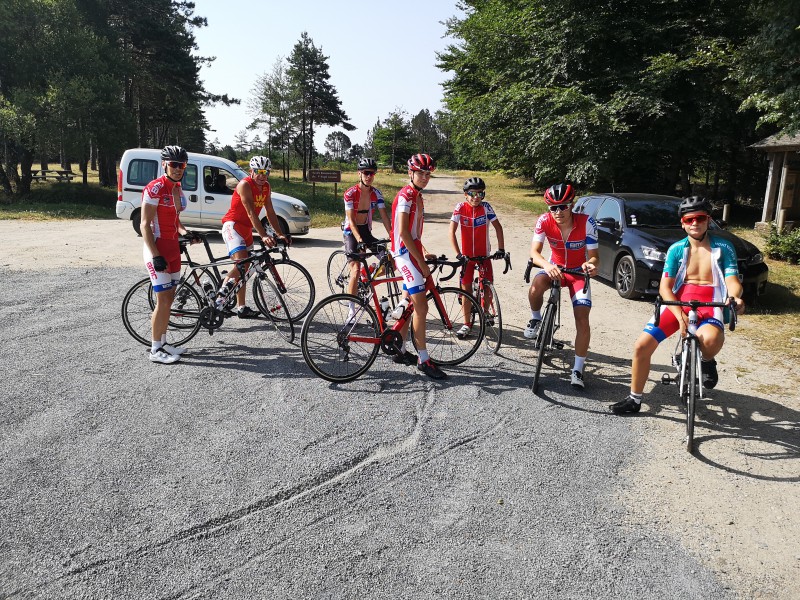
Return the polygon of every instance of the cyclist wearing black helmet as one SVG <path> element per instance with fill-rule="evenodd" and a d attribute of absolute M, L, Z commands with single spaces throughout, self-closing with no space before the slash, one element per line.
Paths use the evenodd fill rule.
<path fill-rule="evenodd" d="M 464 200 L 456 205 L 451 220 L 449 234 L 452 247 L 458 257 L 464 255 L 468 257 L 481 256 L 489 256 L 491 252 L 489 229 L 489 222 L 494 227 L 499 248 L 496 255 L 501 258 L 505 255 L 503 229 L 491 205 L 484 200 L 486 193 L 486 183 L 479 177 L 471 177 L 463 184 Z M 460 282 L 461 288 L 468 292 L 472 292 L 472 284 L 477 263 L 469 260 L 465 265 Z M 464 303 L 464 323 L 457 333 L 459 338 L 464 338 L 471 333 L 470 317 L 471 307 Z M 486 279 L 493 281 L 492 261 L 487 259 L 483 263 Z M 461 244 L 457 241 L 456 231 L 460 226 Z M 487 288 L 487 303 L 491 301 L 489 289 Z"/>
<path fill-rule="evenodd" d="M 171 364 L 179 360 L 185 349 L 167 344 L 166 337 L 171 307 L 174 299 L 175 289 L 180 279 L 181 264 L 179 235 L 193 237 L 181 224 L 179 214 L 186 204 L 186 199 L 182 192 L 181 182 L 188 160 L 188 153 L 180 146 L 171 145 L 163 148 L 161 156 L 164 175 L 150 182 L 143 191 L 141 215 L 141 232 L 144 243 L 143 256 L 155 295 L 156 303 L 151 321 L 152 327 L 152 341 L 149 359 L 154 363 Z"/>
<path fill-rule="evenodd" d="M 532 281 L 528 295 L 532 318 L 523 333 L 525 338 L 536 338 L 541 321 L 541 308 L 545 291 L 550 290 L 552 280 L 560 279 L 563 286 L 569 289 L 576 326 L 575 351 L 575 360 L 571 375 L 571 386 L 584 389 L 583 373 L 591 336 L 589 318 L 592 303 L 590 289 L 583 293 L 584 280 L 582 276 L 561 272 L 560 267 L 571 269 L 580 268 L 592 277 L 596 275 L 599 256 L 596 225 L 592 218 L 584 214 L 572 214 L 572 203 L 576 195 L 574 187 L 569 182 L 550 186 L 543 194 L 549 212 L 540 216 L 536 224 L 531 246 L 530 255 L 534 265 L 541 268 Z M 546 239 L 552 251 L 549 260 L 541 254 Z"/>
<path fill-rule="evenodd" d="M 710 302 L 723 302 L 731 296 L 735 299 L 737 313 L 742 314 L 745 305 L 741 299 L 743 289 L 739 280 L 736 253 L 729 241 L 709 233 L 711 206 L 703 197 L 693 196 L 684 199 L 680 204 L 678 214 L 687 237 L 673 244 L 668 250 L 659 290 L 661 297 L 666 301 L 695 300 Z M 661 311 L 658 328 L 654 323 L 655 319 L 651 318 L 635 343 L 634 348 L 630 394 L 623 400 L 610 406 L 615 414 L 639 412 L 653 354 L 660 342 L 679 330 L 684 337 L 688 326 L 688 307 L 664 306 Z M 723 309 L 699 307 L 698 312 L 698 338 L 702 356 L 701 367 L 703 388 L 713 389 L 718 381 L 715 357 L 724 344 Z"/>
<path fill-rule="evenodd" d="M 391 231 L 389 216 L 386 210 L 384 198 L 380 190 L 373 185 L 378 166 L 374 159 L 365 157 L 360 159 L 358 165 L 359 183 L 344 191 L 345 219 L 342 225 L 345 250 L 350 253 L 356 252 L 359 245 L 375 243 L 376 239 L 372 234 L 373 213 L 377 209 L 382 222 L 388 236 Z M 357 293 L 359 262 L 350 260 L 350 277 L 348 281 L 347 293 L 353 295 Z M 350 318 L 355 310 L 354 303 L 350 303 Z"/>

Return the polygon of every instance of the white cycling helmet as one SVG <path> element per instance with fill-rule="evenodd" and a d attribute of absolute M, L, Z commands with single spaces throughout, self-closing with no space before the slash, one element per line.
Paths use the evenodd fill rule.
<path fill-rule="evenodd" d="M 271 170 L 271 162 L 269 158 L 264 156 L 253 156 L 249 162 L 249 166 L 251 170 L 262 169 Z"/>

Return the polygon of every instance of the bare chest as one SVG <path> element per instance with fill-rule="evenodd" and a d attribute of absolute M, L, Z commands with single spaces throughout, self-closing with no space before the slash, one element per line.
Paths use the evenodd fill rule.
<path fill-rule="evenodd" d="M 686 275 L 685 282 L 698 285 L 713 285 L 712 256 L 709 248 L 701 247 L 690 249 L 687 260 Z"/>

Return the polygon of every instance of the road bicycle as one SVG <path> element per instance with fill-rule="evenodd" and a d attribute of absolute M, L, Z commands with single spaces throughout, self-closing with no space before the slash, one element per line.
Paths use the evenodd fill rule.
<path fill-rule="evenodd" d="M 701 307 L 709 307 L 726 309 L 730 314 L 729 328 L 732 333 L 735 329 L 737 320 L 735 302 L 732 298 L 727 302 L 703 302 L 694 300 L 686 301 L 667 301 L 658 296 L 655 302 L 654 325 L 659 326 L 662 306 L 670 306 L 689 307 L 687 332 L 685 337 L 679 337 L 675 350 L 680 352 L 672 355 L 672 365 L 677 368 L 677 375 L 672 377 L 667 373 L 663 373 L 661 381 L 665 385 L 672 383 L 678 384 L 678 391 L 681 404 L 686 408 L 686 448 L 689 453 L 693 452 L 694 446 L 694 426 L 697 400 L 703 398 L 703 391 L 701 367 L 701 354 L 699 342 L 696 334 L 698 327 L 698 314 L 697 309 Z"/>
<path fill-rule="evenodd" d="M 337 250 L 330 255 L 327 264 L 327 278 L 329 287 L 332 293 L 347 293 L 348 286 L 351 275 L 351 260 L 346 250 Z M 379 269 L 383 256 L 387 254 L 390 239 L 381 239 L 367 245 L 369 249 L 367 257 L 373 259 L 359 265 L 359 279 L 357 289 L 359 297 L 366 298 L 369 292 L 369 274 Z M 397 282 L 392 258 L 383 263 L 383 270 L 378 270 L 378 275 L 387 280 L 383 292 L 393 310 L 402 298 L 400 287 Z"/>
<path fill-rule="evenodd" d="M 560 328 L 560 310 L 561 280 L 557 279 L 551 282 L 550 293 L 545 305 L 537 334 L 534 339 L 534 348 L 537 353 L 533 380 L 531 388 L 534 393 L 538 393 L 541 369 L 547 351 L 563 348 L 563 343 L 554 339 L 555 332 Z M 587 293 L 590 283 L 590 276 L 581 268 L 565 268 L 558 266 L 562 273 L 577 274 L 584 276 L 583 294 Z M 524 278 L 526 283 L 530 283 L 530 273 L 534 266 L 532 260 L 529 259 Z"/>
<path fill-rule="evenodd" d="M 338 383 L 352 381 L 365 373 L 374 362 L 380 349 L 391 356 L 399 353 L 403 342 L 400 330 L 412 317 L 414 304 L 409 301 L 398 320 L 390 326 L 388 322 L 391 306 L 386 297 L 379 297 L 379 287 L 389 282 L 399 283 L 404 279 L 399 276 L 389 277 L 385 275 L 391 259 L 384 253 L 374 271 L 368 271 L 368 287 L 365 297 L 343 294 L 335 294 L 321 301 L 310 311 L 303 324 L 300 343 L 305 361 L 314 373 L 326 380 Z M 482 314 L 476 321 L 472 335 L 464 339 L 458 338 L 456 332 L 463 318 L 463 302 L 471 302 L 478 306 L 476 298 L 457 287 L 440 287 L 440 282 L 451 279 L 463 262 L 440 257 L 426 261 L 431 268 L 431 276 L 426 279 L 426 289 L 429 306 L 426 321 L 426 344 L 431 359 L 438 365 L 457 365 L 471 357 L 480 346 L 484 333 L 484 320 Z M 354 253 L 349 256 L 365 267 L 369 255 Z M 451 272 L 446 276 L 442 273 L 443 267 L 451 267 Z M 413 321 L 411 327 L 413 340 Z"/>
<path fill-rule="evenodd" d="M 189 257 L 188 248 L 190 239 L 180 238 L 181 251 L 186 257 L 171 309 L 167 332 L 167 343 L 177 347 L 189 341 L 204 327 L 211 334 L 223 324 L 225 317 L 233 315 L 232 309 L 236 302 L 236 292 L 252 278 L 258 276 L 258 285 L 253 286 L 254 301 L 259 310 L 274 326 L 277 332 L 288 341 L 293 342 L 295 335 L 293 320 L 289 313 L 287 301 L 277 287 L 266 274 L 274 261 L 271 255 L 282 252 L 280 248 L 266 249 L 254 252 L 247 258 L 240 260 L 218 260 L 208 263 L 196 263 Z M 132 286 L 123 299 L 121 311 L 124 326 L 134 339 L 145 345 L 151 345 L 151 317 L 155 304 L 155 295 L 149 278 L 144 278 Z M 228 265 L 239 270 L 240 278 L 235 284 L 221 286 L 220 282 L 226 271 L 220 272 L 218 267 Z"/>
<path fill-rule="evenodd" d="M 497 255 L 485 256 L 465 257 L 467 262 L 476 262 L 478 266 L 478 275 L 472 283 L 472 294 L 476 299 L 484 316 L 485 328 L 484 340 L 489 348 L 497 355 L 501 346 L 503 333 L 501 304 L 495 286 L 487 277 L 487 268 L 484 261 L 489 260 L 501 260 Z M 505 265 L 503 275 L 511 270 L 510 253 L 504 253 Z M 474 323 L 476 315 L 473 304 L 468 309 L 471 313 L 470 323 Z"/>

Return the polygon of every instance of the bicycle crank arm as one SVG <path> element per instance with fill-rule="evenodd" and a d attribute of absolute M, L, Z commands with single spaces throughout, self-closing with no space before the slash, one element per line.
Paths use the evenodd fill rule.
<path fill-rule="evenodd" d="M 670 377 L 671 376 L 667 373 L 663 373 L 661 379 L 661 383 L 664 385 L 670 385 L 671 383 L 675 383 L 677 382 L 677 378 L 674 379 Z"/>

